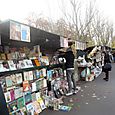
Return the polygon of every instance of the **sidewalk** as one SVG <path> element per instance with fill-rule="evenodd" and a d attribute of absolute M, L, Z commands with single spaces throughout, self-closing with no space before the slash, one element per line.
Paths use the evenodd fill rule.
<path fill-rule="evenodd" d="M 110 80 L 108 82 L 103 80 L 104 74 L 103 72 L 98 78 L 97 77 L 94 81 L 90 82 L 82 82 L 80 83 L 81 89 L 76 95 L 71 95 L 73 96 L 66 97 L 65 101 L 65 105 L 72 104 L 73 104 L 72 108 L 69 112 L 55 111 L 49 110 L 45 110 L 39 115 L 115 115 L 115 64 L 112 64 L 112 71 L 110 73 Z M 71 102 L 69 101 L 72 100 Z"/>

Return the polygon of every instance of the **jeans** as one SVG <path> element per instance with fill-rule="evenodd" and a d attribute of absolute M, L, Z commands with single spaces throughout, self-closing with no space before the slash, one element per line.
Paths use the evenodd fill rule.
<path fill-rule="evenodd" d="M 69 88 L 69 92 L 72 92 L 72 88 L 75 90 L 76 90 L 76 81 L 74 77 L 74 70 L 67 70 L 67 80 Z M 72 87 L 72 86 L 73 86 L 74 87 Z"/>

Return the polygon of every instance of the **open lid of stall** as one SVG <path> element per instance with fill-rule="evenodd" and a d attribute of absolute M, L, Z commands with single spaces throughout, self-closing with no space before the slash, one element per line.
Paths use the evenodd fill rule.
<path fill-rule="evenodd" d="M 0 27 L 1 43 L 3 45 L 8 45 L 14 47 L 24 47 L 22 46 L 32 47 L 36 45 L 40 45 L 40 47 L 41 51 L 45 51 L 45 50 L 49 51 L 53 52 L 51 51 L 56 51 L 60 46 L 60 36 L 55 34 L 50 33 L 36 28 L 29 26 L 25 24 L 20 23 L 12 20 L 7 20 L 9 21 L 2 22 L 0 23 Z M 17 37 L 14 37 L 15 36 Z"/>

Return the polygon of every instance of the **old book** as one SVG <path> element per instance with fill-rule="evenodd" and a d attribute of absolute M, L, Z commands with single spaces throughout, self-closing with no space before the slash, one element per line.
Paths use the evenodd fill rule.
<path fill-rule="evenodd" d="M 31 94 L 32 98 L 32 102 L 36 101 L 36 93 L 33 93 Z"/>
<path fill-rule="evenodd" d="M 14 60 L 10 60 L 9 62 L 8 60 L 9 69 L 12 70 L 16 70 L 16 67 L 13 61 Z"/>
<path fill-rule="evenodd" d="M 42 111 L 40 106 L 38 102 L 37 101 L 33 101 L 35 102 L 32 102 L 34 109 L 35 113 L 38 114 Z"/>
<path fill-rule="evenodd" d="M 27 113 L 27 115 L 34 115 L 34 107 L 32 103 L 30 103 L 26 105 Z"/>
<path fill-rule="evenodd" d="M 16 76 L 17 75 L 14 74 L 10 75 L 10 76 L 12 80 L 12 85 L 16 85 L 17 83 Z"/>
<path fill-rule="evenodd" d="M 11 101 L 11 96 L 9 91 L 5 93 L 4 92 L 5 99 L 7 103 Z"/>
<path fill-rule="evenodd" d="M 22 81 L 22 73 L 18 73 L 14 75 L 16 75 L 16 80 L 17 84 L 18 84 L 22 83 L 23 79 Z"/>
<path fill-rule="evenodd" d="M 14 89 L 10 90 L 11 101 L 15 100 L 15 98 Z"/>
<path fill-rule="evenodd" d="M 15 99 L 16 99 L 23 96 L 23 88 L 21 87 L 14 90 L 15 95 Z"/>
<path fill-rule="evenodd" d="M 32 99 L 31 92 L 27 91 L 29 92 L 25 92 L 24 95 L 25 104 L 27 105 L 28 103 L 32 102 Z"/>
<path fill-rule="evenodd" d="M 24 102 L 24 98 L 22 97 L 18 99 L 17 102 L 18 109 L 20 109 L 24 107 L 25 106 Z"/>
<path fill-rule="evenodd" d="M 37 101 L 40 105 L 40 106 L 43 111 L 46 107 L 42 99 L 43 98 L 39 98 Z"/>
<path fill-rule="evenodd" d="M 25 92 L 30 90 L 30 86 L 29 81 L 23 81 L 23 91 Z"/>
<path fill-rule="evenodd" d="M 11 76 L 7 76 L 5 79 L 6 83 L 6 86 L 9 87 L 13 85 Z"/>
<path fill-rule="evenodd" d="M 10 109 L 10 112 L 16 111 L 18 109 L 17 104 L 17 100 L 10 102 L 8 105 Z"/>

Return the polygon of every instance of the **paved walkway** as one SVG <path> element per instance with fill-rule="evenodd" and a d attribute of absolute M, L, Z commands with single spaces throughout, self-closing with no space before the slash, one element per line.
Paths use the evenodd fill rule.
<path fill-rule="evenodd" d="M 104 74 L 103 72 L 98 78 L 97 77 L 94 81 L 90 82 L 83 82 L 80 84 L 81 88 L 81 91 L 78 92 L 77 95 L 73 95 L 68 97 L 65 99 L 66 103 L 66 104 L 70 104 L 70 98 L 71 100 L 72 98 L 73 102 L 71 102 L 73 105 L 72 110 L 68 112 L 56 111 L 49 110 L 45 110 L 39 115 L 115 115 L 115 64 L 112 64 L 112 71 L 110 73 L 110 80 L 108 82 L 103 80 Z"/>

